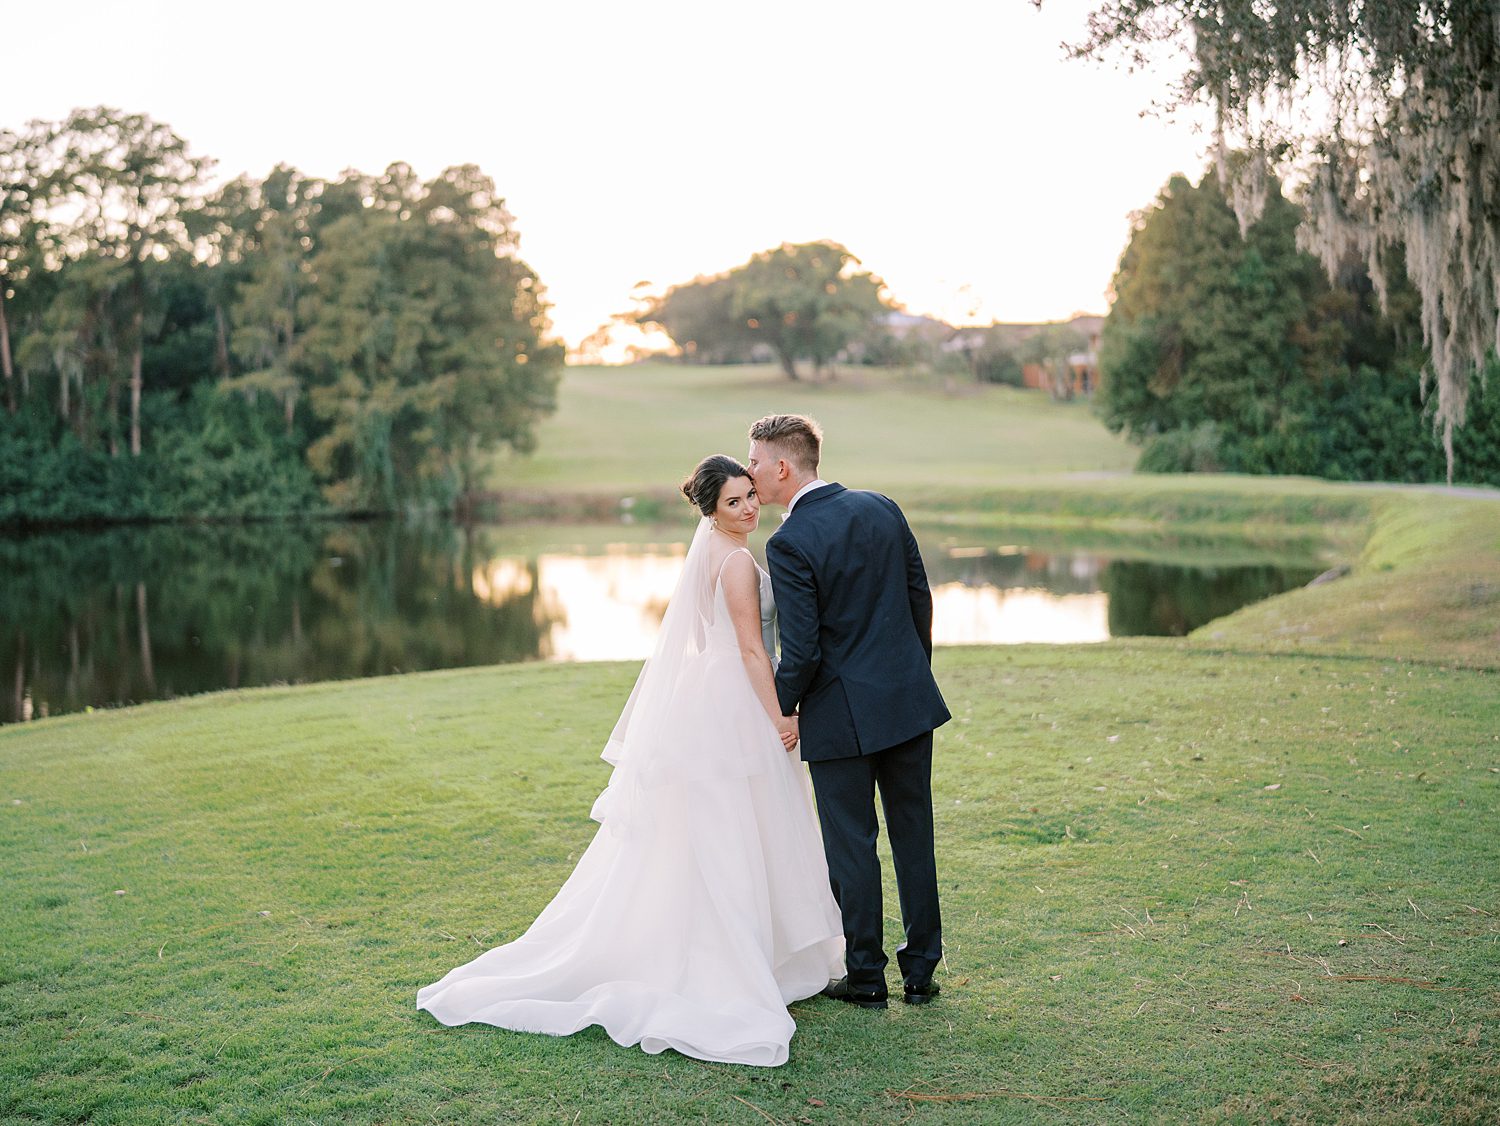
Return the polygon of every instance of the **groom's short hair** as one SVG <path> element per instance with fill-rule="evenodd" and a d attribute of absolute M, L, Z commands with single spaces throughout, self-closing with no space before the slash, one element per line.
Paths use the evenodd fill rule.
<path fill-rule="evenodd" d="M 793 462 L 802 472 L 816 474 L 819 465 L 822 439 L 822 430 L 818 423 L 810 417 L 791 414 L 767 415 L 750 426 L 749 438 L 776 447 L 788 461 Z"/>

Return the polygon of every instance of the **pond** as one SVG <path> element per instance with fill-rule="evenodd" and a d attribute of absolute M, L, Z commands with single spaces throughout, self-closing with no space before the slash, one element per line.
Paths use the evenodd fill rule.
<path fill-rule="evenodd" d="M 527 660 L 640 660 L 646 656 L 678 572 L 691 529 L 681 526 L 519 524 L 469 527 L 378 522 L 129 527 L 0 537 L 0 723 L 243 686 L 295 683 Z M 1160 545 L 1140 559 L 1107 545 L 1029 541 L 1015 533 L 916 527 L 933 592 L 936 644 L 1098 642 L 1117 635 L 1181 635 L 1238 607 L 1305 583 L 1323 568 L 1309 555 L 1283 560 L 1249 550 L 1232 562 L 1164 562 Z"/>

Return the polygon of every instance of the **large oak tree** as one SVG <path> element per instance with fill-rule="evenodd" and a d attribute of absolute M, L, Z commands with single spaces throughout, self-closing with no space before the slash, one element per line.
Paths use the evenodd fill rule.
<path fill-rule="evenodd" d="M 839 243 L 824 241 L 804 244 L 785 244 L 758 254 L 727 273 L 674 286 L 636 317 L 637 323 L 659 325 L 689 357 L 721 361 L 747 359 L 758 343 L 768 347 L 790 380 L 798 380 L 797 361 L 809 359 L 819 372 L 887 309 L 882 298 L 882 283 L 870 273 L 858 270 L 859 261 Z"/>

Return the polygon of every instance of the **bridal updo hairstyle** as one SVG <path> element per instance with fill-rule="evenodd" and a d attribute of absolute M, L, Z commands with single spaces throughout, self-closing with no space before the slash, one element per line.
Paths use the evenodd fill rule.
<path fill-rule="evenodd" d="M 682 493 L 705 517 L 712 516 L 716 508 L 720 494 L 726 482 L 731 478 L 750 475 L 745 466 L 731 456 L 719 454 L 705 457 L 681 486 Z"/>

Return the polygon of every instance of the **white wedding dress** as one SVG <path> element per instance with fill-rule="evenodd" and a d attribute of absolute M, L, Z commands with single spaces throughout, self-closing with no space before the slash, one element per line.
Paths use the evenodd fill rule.
<path fill-rule="evenodd" d="M 602 825 L 563 888 L 523 935 L 453 970 L 418 993 L 418 1005 L 446 1025 L 479 1022 L 520 1031 L 565 1035 L 597 1023 L 618 1043 L 656 1054 L 668 1048 L 699 1059 L 766 1066 L 783 1064 L 795 1026 L 786 1005 L 816 993 L 842 972 L 844 944 L 804 767 L 782 745 L 746 674 L 717 575 L 707 574 L 709 520 L 698 531 L 658 639 L 603 756 L 616 766 L 592 813 Z M 772 612 L 769 576 L 759 571 L 764 621 Z"/>

